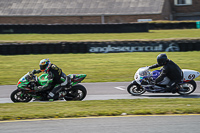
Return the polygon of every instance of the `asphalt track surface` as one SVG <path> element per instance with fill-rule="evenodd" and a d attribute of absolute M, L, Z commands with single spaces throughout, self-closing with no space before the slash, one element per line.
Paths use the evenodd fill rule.
<path fill-rule="evenodd" d="M 132 82 L 112 82 L 94 83 L 80 83 L 86 87 L 88 93 L 85 99 L 83 100 L 99 100 L 118 99 L 130 99 L 149 98 L 200 98 L 200 81 L 197 81 L 197 87 L 195 91 L 191 94 L 187 96 L 180 96 L 179 94 L 165 93 L 149 93 L 147 92 L 140 96 L 133 96 L 128 93 L 126 87 Z M 10 99 L 10 94 L 16 89 L 16 85 L 2 85 L 4 86 L 0 86 L 0 103 L 12 103 L 12 101 Z"/>
<path fill-rule="evenodd" d="M 0 133 L 199 133 L 200 131 L 199 127 L 200 123 L 200 115 L 172 115 L 170 116 L 132 116 L 114 117 L 110 117 L 88 118 L 61 119 L 47 120 L 33 120 L 19 121 L 15 122 L 13 121 L 5 122 L 0 122 Z"/>
<path fill-rule="evenodd" d="M 24 133 L 33 133 L 37 132 L 44 133 L 66 132 L 75 133 L 81 132 L 82 133 L 130 133 L 128 132 L 137 133 L 189 133 L 187 132 L 196 133 L 200 132 L 199 124 L 200 126 L 200 115 L 167 115 L 161 116 L 135 116 L 103 117 L 77 118 L 59 119 L 37 120 L 39 119 L 33 120 L 7 121 L 0 121 L 0 133 L 17 133 L 15 132 Z M 190 95 L 186 96 L 181 96 L 177 94 L 163 93 L 146 93 L 140 96 L 133 96 L 129 94 L 126 89 L 130 82 L 117 82 L 95 83 L 81 83 L 87 88 L 88 94 L 84 100 L 96 100 L 119 99 L 127 99 L 150 98 L 200 98 L 200 83 L 198 80 L 196 91 Z M 10 103 L 12 102 L 9 97 L 11 92 L 16 89 L 16 85 L 5 85 L 0 87 L 0 103 Z"/>

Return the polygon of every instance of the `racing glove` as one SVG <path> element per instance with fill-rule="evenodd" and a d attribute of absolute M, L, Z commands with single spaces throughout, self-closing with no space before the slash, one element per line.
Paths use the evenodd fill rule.
<path fill-rule="evenodd" d="M 41 72 L 41 70 L 35 70 L 35 68 L 32 72 L 32 74 L 37 74 Z"/>

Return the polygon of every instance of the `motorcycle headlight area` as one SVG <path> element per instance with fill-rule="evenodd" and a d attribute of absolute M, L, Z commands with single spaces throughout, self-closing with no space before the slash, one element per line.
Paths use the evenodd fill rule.
<path fill-rule="evenodd" d="M 22 82 L 26 82 L 26 79 L 24 78 L 21 79 Z"/>
<path fill-rule="evenodd" d="M 140 70 L 139 75 L 144 77 L 145 76 L 150 76 L 151 75 L 150 71 L 141 71 Z"/>

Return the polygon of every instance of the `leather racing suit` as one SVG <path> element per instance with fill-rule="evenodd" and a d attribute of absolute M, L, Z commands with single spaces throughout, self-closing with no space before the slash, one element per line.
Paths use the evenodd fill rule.
<path fill-rule="evenodd" d="M 51 99 L 55 99 L 55 94 L 56 94 L 60 91 L 62 86 L 65 86 L 70 83 L 70 78 L 64 74 L 60 68 L 53 64 L 52 63 L 49 69 L 46 73 L 48 73 L 48 80 L 46 84 L 42 86 L 40 86 L 35 90 L 38 92 L 49 90 L 52 90 L 49 94 L 48 98 Z M 39 70 L 33 70 L 33 72 L 34 74 L 42 72 Z M 62 76 L 65 80 L 65 81 L 64 83 L 61 79 Z M 60 84 L 59 85 L 55 87 L 56 84 Z"/>
<path fill-rule="evenodd" d="M 171 80 L 170 81 L 167 86 L 167 91 L 172 91 L 172 93 L 175 93 L 176 91 L 176 85 L 181 82 L 181 81 L 183 78 L 183 73 L 179 66 L 173 62 L 174 61 L 168 59 L 161 70 L 161 72 L 159 76 L 155 81 L 155 84 L 161 83 L 165 77 L 167 77 Z M 161 66 L 157 64 L 155 64 L 149 67 L 149 69 L 151 69 L 156 68 Z"/>

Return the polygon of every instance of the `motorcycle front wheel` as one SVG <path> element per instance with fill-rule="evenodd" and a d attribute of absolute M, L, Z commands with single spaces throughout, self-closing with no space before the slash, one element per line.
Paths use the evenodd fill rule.
<path fill-rule="evenodd" d="M 127 87 L 127 91 L 134 96 L 137 96 L 141 95 L 147 91 L 135 82 L 134 82 L 132 83 Z"/>
<path fill-rule="evenodd" d="M 176 93 L 179 93 L 181 95 L 188 95 L 192 93 L 196 90 L 196 82 L 193 80 L 190 81 L 185 83 L 184 83 L 180 85 L 179 86 L 178 92 Z"/>
<path fill-rule="evenodd" d="M 87 91 L 85 87 L 82 85 L 78 84 L 73 86 L 72 87 L 68 92 L 66 96 L 63 98 L 67 101 L 79 101 L 83 100 L 86 96 L 87 95 Z"/>
<path fill-rule="evenodd" d="M 13 102 L 30 102 L 31 101 L 33 97 L 29 94 L 17 89 L 12 92 L 10 97 Z"/>

